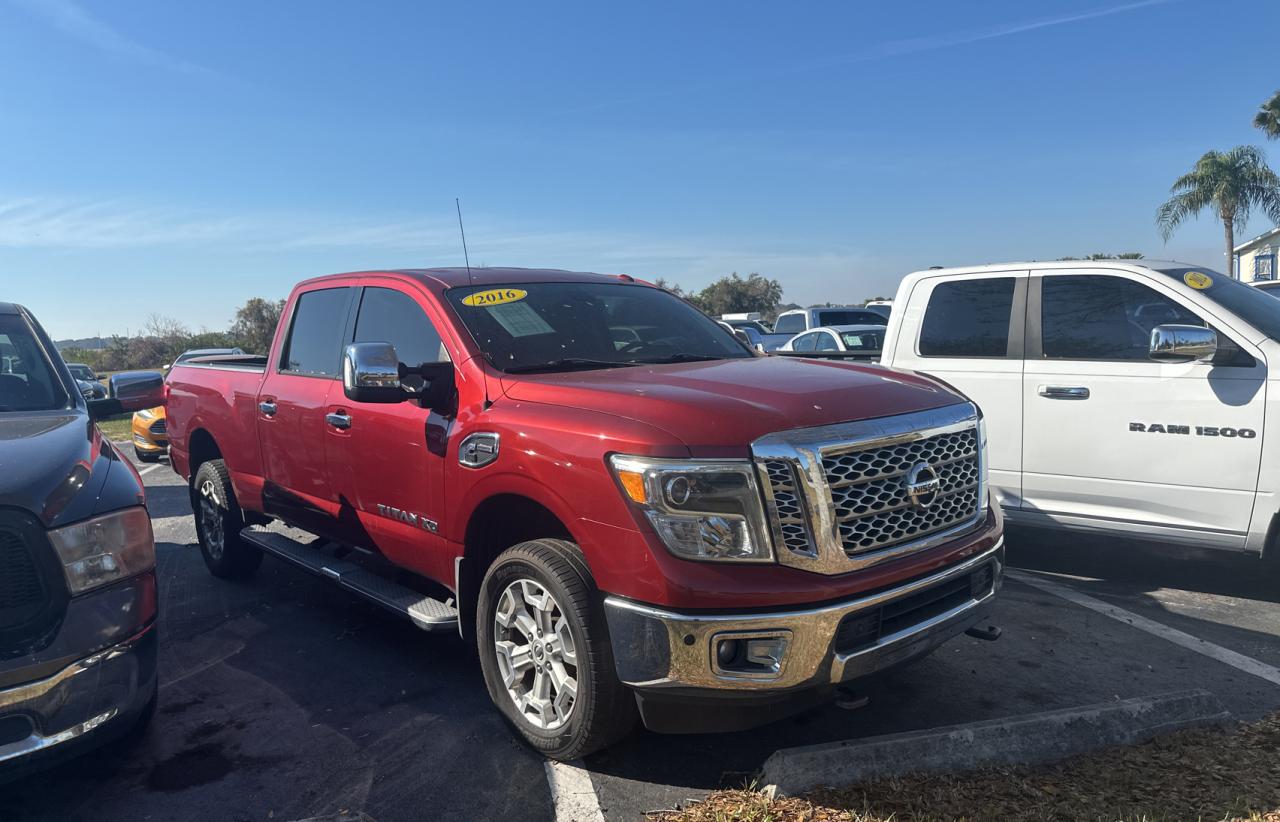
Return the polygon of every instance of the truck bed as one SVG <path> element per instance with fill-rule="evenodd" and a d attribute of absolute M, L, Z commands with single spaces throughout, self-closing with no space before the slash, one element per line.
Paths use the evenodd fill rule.
<path fill-rule="evenodd" d="M 180 364 L 182 366 L 224 368 L 260 372 L 265 372 L 269 357 L 262 355 L 242 354 L 244 355 L 222 355 L 192 358 Z"/>

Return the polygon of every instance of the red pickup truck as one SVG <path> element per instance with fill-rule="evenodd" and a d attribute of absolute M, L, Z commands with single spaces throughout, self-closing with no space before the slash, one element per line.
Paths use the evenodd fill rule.
<path fill-rule="evenodd" d="M 190 484 L 200 549 L 215 576 L 234 578 L 252 574 L 266 552 L 296 563 L 429 629 L 456 629 L 476 644 L 491 699 L 531 744 L 553 758 L 573 759 L 620 739 L 639 717 L 654 730 L 677 732 L 749 727 L 838 695 L 852 681 L 917 658 L 962 631 L 992 636 L 976 626 L 1000 586 L 1003 560 L 1002 521 L 986 490 L 985 428 L 977 407 L 934 379 L 879 367 L 758 355 L 680 298 L 627 276 L 519 269 L 438 269 L 354 273 L 307 280 L 292 292 L 269 355 L 197 359 L 174 367 L 167 380 L 172 465 Z"/>

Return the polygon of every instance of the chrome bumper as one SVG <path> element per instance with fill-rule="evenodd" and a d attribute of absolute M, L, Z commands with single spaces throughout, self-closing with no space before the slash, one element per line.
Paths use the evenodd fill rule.
<path fill-rule="evenodd" d="M 976 623 L 999 588 L 1003 572 L 1003 539 L 981 554 L 936 573 L 872 595 L 812 609 L 752 614 L 682 614 L 610 596 L 604 600 L 618 675 L 626 685 L 643 689 L 685 688 L 763 692 L 783 691 L 834 685 L 862 677 L 918 657 Z M 837 630 L 847 617 L 876 611 L 980 571 L 984 565 L 991 565 L 991 589 L 877 638 L 873 643 L 844 654 L 835 649 Z M 748 673 L 722 670 L 716 659 L 716 644 L 723 639 L 785 638 L 785 652 L 776 670 Z"/>
<path fill-rule="evenodd" d="M 3 765 L 80 738 L 119 717 L 131 718 L 139 715 L 153 694 L 156 682 L 156 629 L 154 623 L 129 640 L 80 660 L 45 678 L 0 691 L 0 729 L 25 720 L 30 729 L 27 737 L 0 745 L 0 775 L 3 775 Z"/>

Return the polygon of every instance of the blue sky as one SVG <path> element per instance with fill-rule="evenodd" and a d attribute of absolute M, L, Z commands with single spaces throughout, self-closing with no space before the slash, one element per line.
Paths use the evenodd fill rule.
<path fill-rule="evenodd" d="M 1262 144 L 1280 168 L 1280 148 L 1249 126 L 1254 108 L 1280 85 L 1270 35 L 1280 21 L 1274 0 L 1110 2 L 1106 0 L 791 4 L 772 2 L 591 3 L 259 2 L 178 3 L 0 0 L 0 299 L 26 303 L 56 338 L 137 330 L 152 311 L 218 330 L 248 296 L 282 297 L 302 277 L 353 269 L 461 264 L 453 197 L 461 196 L 473 264 L 565 267 L 659 277 L 695 288 L 733 270 L 780 278 L 788 300 L 845 302 L 893 292 L 902 274 L 921 267 L 1130 250 L 1222 268 L 1222 228 L 1208 213 L 1163 244 L 1152 218 L 1173 179 L 1207 149 Z M 1270 228 L 1255 219 L 1245 237 Z"/>

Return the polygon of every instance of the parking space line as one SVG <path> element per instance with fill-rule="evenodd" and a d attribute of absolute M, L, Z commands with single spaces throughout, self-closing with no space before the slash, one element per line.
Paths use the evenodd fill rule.
<path fill-rule="evenodd" d="M 1136 628 L 1255 676 L 1280 686 L 1280 669 L 1137 614 L 1102 601 L 1059 583 L 1018 571 L 1008 571 L 1007 576 L 1020 582 Z"/>
<path fill-rule="evenodd" d="M 555 818 L 557 822 L 605 822 L 589 773 L 578 764 L 573 764 L 547 760 L 545 767 L 555 809 Z"/>
<path fill-rule="evenodd" d="M 139 469 L 138 471 L 139 475 L 144 475 L 160 467 L 159 463 Z"/>

